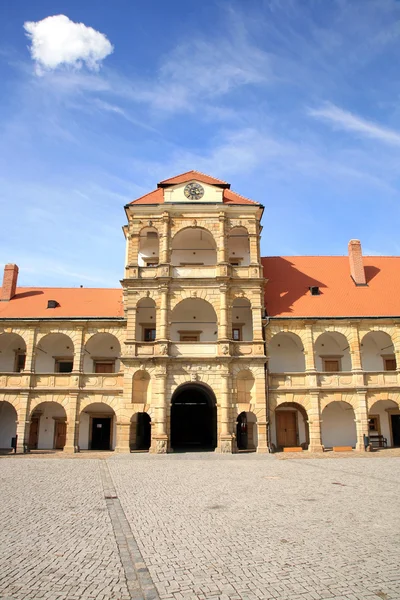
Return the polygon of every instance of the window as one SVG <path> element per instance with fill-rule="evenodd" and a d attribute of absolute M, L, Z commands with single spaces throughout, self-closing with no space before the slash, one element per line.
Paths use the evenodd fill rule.
<path fill-rule="evenodd" d="M 368 428 L 370 433 L 376 433 L 380 434 L 380 424 L 379 415 L 370 415 L 369 419 L 368 420 Z"/>
<path fill-rule="evenodd" d="M 243 259 L 238 257 L 232 257 L 228 259 L 231 266 L 240 266 Z"/>
<path fill-rule="evenodd" d="M 384 366 L 384 370 L 387 371 L 395 371 L 397 370 L 397 366 L 396 359 L 394 356 L 386 356 L 388 357 L 383 357 Z"/>
<path fill-rule="evenodd" d="M 73 366 L 73 361 L 71 358 L 67 358 L 63 359 L 64 358 L 57 359 L 56 357 L 55 362 L 55 372 L 60 373 L 68 373 L 72 372 Z"/>
<path fill-rule="evenodd" d="M 24 352 L 20 352 L 18 351 L 16 352 L 15 363 L 15 372 L 21 372 L 25 369 L 26 356 Z"/>
<path fill-rule="evenodd" d="M 200 341 L 200 337 L 201 331 L 178 331 L 178 332 L 180 336 L 180 341 L 183 342 L 198 342 Z"/>
<path fill-rule="evenodd" d="M 157 267 L 159 263 L 159 261 L 158 257 L 156 258 L 154 258 L 144 259 L 146 264 L 146 267 Z"/>
<path fill-rule="evenodd" d="M 235 341 L 241 341 L 242 339 L 242 328 L 240 327 L 233 327 L 232 330 L 232 339 Z"/>
<path fill-rule="evenodd" d="M 333 358 L 328 357 L 330 358 L 323 358 L 323 371 L 328 372 L 337 372 L 341 370 L 340 367 L 340 359 L 331 357 Z"/>
<path fill-rule="evenodd" d="M 97 373 L 114 373 L 115 371 L 115 361 L 113 360 L 95 360 L 94 363 L 94 372 Z"/>
<path fill-rule="evenodd" d="M 143 341 L 148 342 L 154 342 L 156 338 L 156 328 L 150 327 L 145 327 L 143 330 Z"/>

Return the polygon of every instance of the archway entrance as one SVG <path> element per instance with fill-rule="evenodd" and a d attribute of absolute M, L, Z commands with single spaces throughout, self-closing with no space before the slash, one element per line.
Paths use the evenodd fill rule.
<path fill-rule="evenodd" d="M 214 450 L 217 445 L 217 416 L 215 396 L 211 390 L 202 385 L 189 383 L 181 386 L 174 392 L 171 404 L 171 445 L 174 450 L 187 451 Z"/>

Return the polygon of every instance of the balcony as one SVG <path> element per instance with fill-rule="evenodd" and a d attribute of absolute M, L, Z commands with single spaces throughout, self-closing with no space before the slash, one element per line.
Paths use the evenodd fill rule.
<path fill-rule="evenodd" d="M 172 269 L 172 276 L 176 278 L 216 278 L 216 266 L 191 265 L 193 266 L 174 266 Z"/>
<path fill-rule="evenodd" d="M 253 341 L 243 342 L 232 342 L 231 347 L 231 351 L 234 356 L 246 356 L 253 355 L 260 356 L 264 355 L 264 344 L 261 342 L 258 343 Z"/>
<path fill-rule="evenodd" d="M 60 388 L 58 389 L 67 388 L 79 388 L 79 374 L 67 373 L 45 373 L 41 374 L 32 374 L 31 386 L 35 388 Z"/>
<path fill-rule="evenodd" d="M 179 342 L 175 343 L 170 343 L 170 355 L 174 357 L 212 357 L 217 356 L 217 344 L 210 342 Z"/>
<path fill-rule="evenodd" d="M 117 373 L 99 374 L 83 374 L 80 376 L 80 380 L 81 387 L 87 389 L 116 390 L 117 388 L 122 389 L 123 387 L 123 373 Z"/>
<path fill-rule="evenodd" d="M 29 387 L 30 383 L 30 374 L 18 373 L 14 372 L 12 373 L 0 373 L 0 388 L 7 388 L 11 389 L 16 388 L 16 389 Z"/>
<path fill-rule="evenodd" d="M 383 371 L 379 372 L 370 372 L 364 373 L 364 381 L 366 386 L 377 387 L 384 387 L 397 386 L 399 378 L 397 371 Z"/>
<path fill-rule="evenodd" d="M 122 389 L 123 385 L 123 373 L 116 373 L 100 374 L 92 373 L 88 374 L 66 373 L 45 373 L 41 374 L 15 373 L 2 373 L 0 376 L 0 388 L 15 389 L 33 388 L 37 390 L 58 389 L 79 389 L 83 388 L 88 390 L 92 389 L 111 390 Z"/>
<path fill-rule="evenodd" d="M 395 371 L 387 371 L 383 372 L 365 372 L 361 374 L 350 372 L 320 373 L 312 374 L 308 374 L 304 372 L 278 373 L 269 373 L 269 384 L 271 389 L 288 389 L 314 387 L 316 378 L 317 387 L 324 389 L 336 389 L 357 388 L 363 385 L 370 388 L 390 388 L 398 385 L 399 374 Z"/>

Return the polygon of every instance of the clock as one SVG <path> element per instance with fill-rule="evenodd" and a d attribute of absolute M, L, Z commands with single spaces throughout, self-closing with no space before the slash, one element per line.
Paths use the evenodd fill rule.
<path fill-rule="evenodd" d="M 195 182 L 191 182 L 186 185 L 184 189 L 184 193 L 186 197 L 187 198 L 193 200 L 198 200 L 202 198 L 204 194 L 204 189 L 199 183 Z"/>

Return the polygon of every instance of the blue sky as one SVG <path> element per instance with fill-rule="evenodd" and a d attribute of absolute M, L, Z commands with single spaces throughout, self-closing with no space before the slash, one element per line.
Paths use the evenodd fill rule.
<path fill-rule="evenodd" d="M 262 251 L 264 255 L 319 254 L 346 254 L 348 239 L 361 238 L 365 254 L 400 255 L 400 177 L 400 79 L 398 63 L 400 48 L 400 2 L 393 0 L 278 0 L 198 1 L 178 0 L 52 1 L 4 0 L 0 6 L 0 263 L 15 262 L 20 266 L 20 285 L 116 286 L 123 273 L 124 243 L 121 227 L 125 223 L 124 204 L 154 188 L 157 181 L 194 168 L 230 182 L 234 190 L 265 205 Z M 63 43 L 62 24 L 69 34 Z M 65 19 L 43 20 L 63 14 Z"/>

